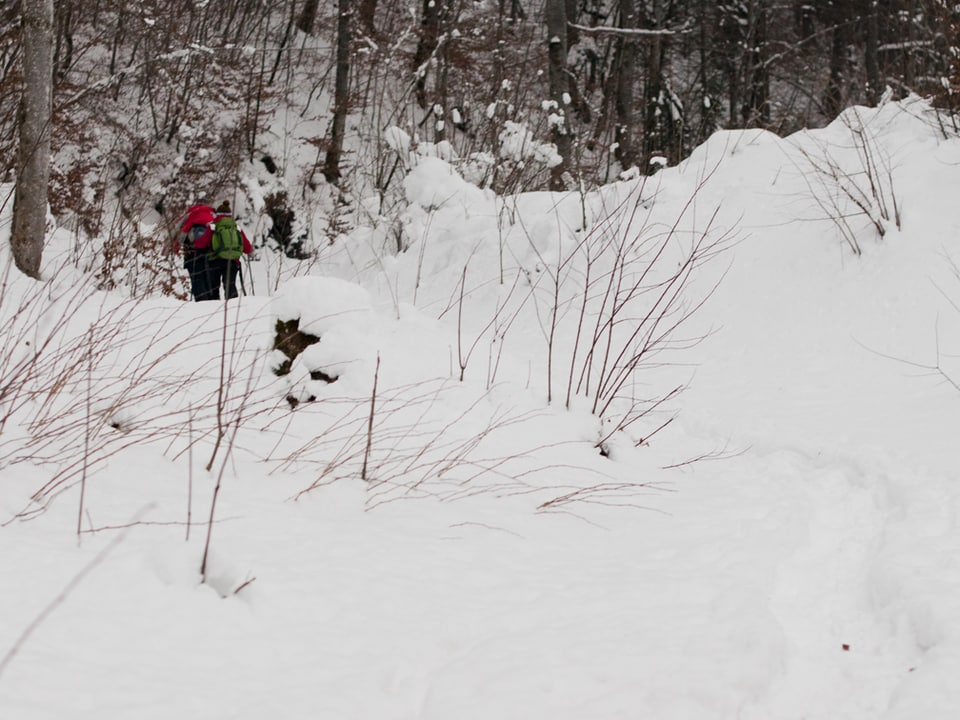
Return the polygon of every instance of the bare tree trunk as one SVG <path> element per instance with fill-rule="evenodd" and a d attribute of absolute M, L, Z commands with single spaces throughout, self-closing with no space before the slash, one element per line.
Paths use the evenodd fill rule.
<path fill-rule="evenodd" d="M 769 71 L 767 65 L 768 47 L 767 25 L 769 6 L 769 0 L 755 0 L 751 10 L 752 39 L 750 54 L 750 91 L 749 102 L 744 115 L 744 124 L 748 127 L 768 127 L 771 119 L 769 96 Z"/>
<path fill-rule="evenodd" d="M 676 139 L 679 135 L 676 114 L 677 106 L 670 92 L 666 74 L 668 58 L 668 36 L 658 34 L 651 37 L 648 44 L 644 97 L 645 112 L 643 153 L 645 162 L 655 155 L 661 155 L 675 162 L 678 158 Z M 646 5 L 649 14 L 645 24 L 652 29 L 663 29 L 669 20 L 668 15 L 671 5 L 660 0 L 656 0 Z M 645 165 L 643 171 L 657 170 L 655 166 Z"/>
<path fill-rule="evenodd" d="M 44 241 L 48 192 L 50 145 L 50 121 L 52 105 L 53 49 L 53 0 L 22 0 L 23 91 L 19 112 L 19 141 L 13 218 L 10 242 L 17 267 L 26 274 L 38 279 Z"/>
<path fill-rule="evenodd" d="M 909 11 L 900 14 L 902 24 L 905 28 L 905 33 L 902 37 L 905 46 L 901 54 L 903 61 L 902 79 L 905 87 L 912 90 L 915 86 L 916 70 L 916 50 L 915 46 L 916 36 L 915 24 L 912 20 L 918 10 L 920 10 L 914 6 L 909 7 Z"/>
<path fill-rule="evenodd" d="M 658 36 L 654 36 L 649 43 L 647 61 L 647 72 L 644 92 L 645 98 L 644 150 L 647 157 L 656 153 L 666 153 L 667 149 L 664 142 L 666 134 L 664 127 L 668 120 L 665 114 L 666 106 L 663 100 L 663 71 L 662 64 L 663 58 L 662 39 Z"/>
<path fill-rule="evenodd" d="M 828 21 L 833 23 L 829 68 L 830 72 L 824 96 L 824 111 L 828 118 L 833 118 L 843 109 L 847 101 L 848 47 L 852 40 L 851 24 L 854 20 L 855 9 L 844 6 L 837 6 L 835 11 L 827 15 Z"/>
<path fill-rule="evenodd" d="M 554 124 L 552 134 L 561 162 L 551 169 L 550 188 L 555 191 L 564 189 L 563 175 L 567 170 L 572 144 L 567 123 L 568 119 L 564 114 L 566 101 L 569 96 L 569 77 L 566 65 L 568 30 L 567 10 L 565 0 L 546 0 L 545 14 L 546 18 L 548 42 L 550 99 L 556 103 L 555 113 L 564 120 Z"/>
<path fill-rule="evenodd" d="M 440 0 L 424 0 L 422 13 L 420 34 L 413 62 L 413 69 L 417 73 L 416 82 L 416 97 L 420 108 L 427 108 L 426 87 L 427 63 L 436 49 L 440 35 Z"/>
<path fill-rule="evenodd" d="M 72 30 L 73 16 L 73 4 L 71 0 L 61 0 L 55 9 L 56 38 L 53 63 L 58 79 L 64 79 L 73 61 L 73 51 L 74 47 Z"/>
<path fill-rule="evenodd" d="M 699 37 L 699 61 L 698 76 L 701 90 L 699 126 L 692 140 L 695 146 L 702 143 L 720 126 L 722 107 L 720 100 L 722 83 L 717 76 L 722 70 L 722 49 L 717 47 L 716 28 L 718 21 L 716 14 L 716 4 L 707 0 L 700 0 L 697 8 Z"/>
<path fill-rule="evenodd" d="M 318 10 L 318 0 L 306 0 L 297 23 L 297 28 L 307 35 L 311 34 Z"/>
<path fill-rule="evenodd" d="M 358 10 L 360 27 L 365 35 L 372 36 L 375 34 L 375 17 L 377 9 L 377 0 L 360 0 Z"/>
<path fill-rule="evenodd" d="M 323 173 L 327 181 L 333 184 L 338 184 L 341 176 L 340 163 L 344 138 L 346 117 L 349 107 L 350 50 L 352 39 L 351 27 L 353 11 L 352 0 L 339 0 L 339 9 L 337 33 L 337 45 L 334 112 L 330 144 L 328 148 Z"/>
<path fill-rule="evenodd" d="M 284 34 L 278 46 L 274 63 L 267 85 L 273 85 L 280 67 L 281 62 L 286 51 L 292 35 L 292 31 L 295 25 L 295 3 L 291 1 L 290 6 L 290 14 Z"/>
<path fill-rule="evenodd" d="M 614 136 L 616 144 L 615 156 L 624 170 L 638 164 L 638 155 L 636 141 L 636 122 L 634 110 L 634 80 L 636 76 L 636 60 L 638 51 L 634 39 L 617 38 L 616 95 L 615 99 L 616 125 Z M 636 0 L 622 0 L 621 5 L 620 27 L 627 30 L 636 28 L 637 24 Z"/>
<path fill-rule="evenodd" d="M 880 75 L 878 55 L 879 51 L 879 28 L 877 0 L 866 0 L 865 33 L 865 64 L 867 79 L 866 97 L 869 103 L 874 106 L 878 101 L 883 91 L 883 86 Z"/>
<path fill-rule="evenodd" d="M 749 9 L 746 2 L 715 4 L 717 21 L 717 38 L 715 42 L 717 63 L 724 76 L 727 99 L 728 118 L 726 122 L 728 128 L 742 127 L 744 96 L 744 80 L 749 71 L 749 62 L 747 57 L 748 39 Z"/>

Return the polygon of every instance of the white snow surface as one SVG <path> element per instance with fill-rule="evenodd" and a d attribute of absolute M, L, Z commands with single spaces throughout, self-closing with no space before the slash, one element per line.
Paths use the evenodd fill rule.
<path fill-rule="evenodd" d="M 70 232 L 56 230 L 47 241 L 45 280 L 39 284 L 11 271 L 4 209 L 0 339 L 0 718 L 475 720 L 930 720 L 956 718 L 960 704 L 960 388 L 960 278 L 950 260 L 960 261 L 960 139 L 944 136 L 926 104 L 915 100 L 850 110 L 829 127 L 783 139 L 758 131 L 719 132 L 680 166 L 585 195 L 534 193 L 500 199 L 469 185 L 438 157 L 421 160 L 405 181 L 409 205 L 399 221 L 408 250 L 386 259 L 373 250 L 374 228 L 341 237 L 313 263 L 272 266 L 265 254 L 248 269 L 259 293 L 228 304 L 126 299 L 93 289 L 68 261 Z M 648 278 L 662 281 L 698 236 L 718 240 L 717 255 L 695 268 L 686 283 L 686 308 L 704 304 L 636 377 L 635 397 L 657 398 L 678 384 L 686 389 L 598 447 L 607 432 L 584 396 L 563 401 L 577 342 L 576 301 L 586 266 L 567 261 L 599 227 L 611 237 L 669 238 Z M 849 125 L 862 126 L 902 225 L 889 213 L 883 237 L 806 158 L 827 151 L 852 183 L 869 187 Z M 275 322 L 293 320 L 318 337 L 281 378 L 272 373 L 284 358 L 272 345 Z M 546 362 L 554 284 L 562 276 L 550 382 Z M 856 257 L 827 210 L 836 201 L 863 252 Z M 214 489 L 219 484 L 205 579 L 200 574 Z M 593 259 L 595 273 L 612 267 L 604 254 Z"/>

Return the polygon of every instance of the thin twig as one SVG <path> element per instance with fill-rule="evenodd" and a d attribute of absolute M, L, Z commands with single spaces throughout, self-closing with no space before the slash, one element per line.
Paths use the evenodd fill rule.
<path fill-rule="evenodd" d="M 379 376 L 380 360 L 379 352 L 377 355 L 373 385 L 370 403 L 370 409 L 368 419 L 366 441 L 364 451 L 363 462 L 361 472 L 361 480 L 367 480 L 368 463 L 372 445 L 373 427 L 376 408 L 377 390 Z"/>

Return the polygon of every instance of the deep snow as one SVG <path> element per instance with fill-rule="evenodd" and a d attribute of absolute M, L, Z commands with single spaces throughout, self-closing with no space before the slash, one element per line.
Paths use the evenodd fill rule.
<path fill-rule="evenodd" d="M 912 101 L 849 111 L 830 127 L 782 139 L 756 131 L 717 134 L 681 166 L 584 196 L 535 194 L 500 199 L 464 183 L 438 158 L 418 158 L 406 184 L 409 207 L 399 221 L 410 250 L 383 258 L 388 229 L 370 226 L 341 239 L 311 265 L 279 264 L 264 252 L 249 270 L 258 293 L 227 306 L 154 299 L 135 302 L 87 290 L 68 265 L 55 273 L 61 232 L 51 237 L 46 286 L 7 273 L 0 305 L 4 426 L 0 430 L 0 718 L 342 718 L 407 720 L 660 718 L 873 720 L 955 718 L 960 706 L 960 489 L 957 456 L 960 362 L 960 280 L 949 258 L 958 259 L 960 139 L 943 137 L 924 102 Z M 605 444 L 605 458 L 594 445 L 607 433 L 583 401 L 546 403 L 547 385 L 562 386 L 573 350 L 576 314 L 568 310 L 557 324 L 555 379 L 547 383 L 544 327 L 549 327 L 550 276 L 585 236 L 626 199 L 633 213 L 616 231 L 672 240 L 655 273 L 675 268 L 694 239 L 707 234 L 724 249 L 690 275 L 683 309 L 708 298 L 675 336 L 693 339 L 652 356 L 631 391 L 652 398 L 681 383 L 685 391 Z M 880 169 L 889 166 L 903 228 L 887 220 L 883 239 L 863 214 L 849 215 L 863 254 L 856 257 L 823 207 L 853 208 L 806 158 L 830 153 L 848 181 L 867 187 L 850 126 L 862 122 Z M 274 322 L 293 318 L 320 337 L 281 379 L 270 372 L 282 359 L 270 349 Z M 212 492 L 222 478 L 206 583 L 199 574 Z M 36 378 L 9 370 L 50 336 Z M 215 455 L 217 390 L 225 386 L 225 441 Z M 584 269 L 573 262 L 560 291 L 577 298 Z M 225 316 L 229 384 L 220 381 Z M 76 540 L 81 478 L 85 475 L 83 528 Z M 52 481 L 42 512 L 28 498 Z M 366 453 L 373 383 L 377 386 L 370 453 Z M 98 353 L 69 338 L 98 338 Z M 337 382 L 310 379 L 319 368 Z M 633 448 L 675 413 L 677 419 Z"/>

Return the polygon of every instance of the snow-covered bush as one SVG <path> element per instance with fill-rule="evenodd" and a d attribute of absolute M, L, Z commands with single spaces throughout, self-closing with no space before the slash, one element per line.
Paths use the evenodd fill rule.
<path fill-rule="evenodd" d="M 596 193 L 577 194 L 529 193 L 506 199 L 465 182 L 449 164 L 432 157 L 421 161 L 403 180 L 409 204 L 403 220 L 408 251 L 397 258 L 395 298 L 438 308 L 439 316 L 456 327 L 452 351 L 455 378 L 481 380 L 487 388 L 496 384 L 504 354 L 529 364 L 534 391 L 547 402 L 593 413 L 602 425 L 594 440 L 599 447 L 620 431 L 626 431 L 640 443 L 659 425 L 652 417 L 679 390 L 675 382 L 649 378 L 652 368 L 683 359 L 671 353 L 692 341 L 683 328 L 710 292 L 693 293 L 688 286 L 707 261 L 718 256 L 732 241 L 736 227 L 716 223 L 695 211 L 703 183 L 689 187 L 674 173 L 617 184 Z"/>
<path fill-rule="evenodd" d="M 893 173 L 893 161 L 881 144 L 876 141 L 874 126 L 890 122 L 889 112 L 899 113 L 899 108 L 890 107 L 890 112 L 853 108 L 844 111 L 834 123 L 834 127 L 846 129 L 848 144 L 811 139 L 809 135 L 801 134 L 794 144 L 804 161 L 799 170 L 806 180 L 811 196 L 822 215 L 834 225 L 849 248 L 856 256 L 862 253 L 859 237 L 862 231 L 853 219 L 861 218 L 869 223 L 878 238 L 883 238 L 890 227 L 901 229 L 901 211 Z M 838 158 L 839 152 L 848 157 Z"/>
<path fill-rule="evenodd" d="M 535 281 L 534 292 L 543 317 L 548 398 L 563 403 L 567 408 L 585 407 L 603 423 L 596 444 L 602 449 L 617 433 L 626 432 L 638 445 L 658 429 L 658 424 L 641 428 L 637 424 L 679 394 L 682 385 L 662 387 L 644 376 L 657 365 L 678 361 L 670 352 L 687 348 L 698 339 L 687 335 L 684 328 L 710 295 L 691 296 L 690 281 L 706 263 L 720 255 L 733 242 L 735 230 L 714 225 L 716 213 L 699 223 L 692 216 L 702 182 L 670 218 L 657 207 L 652 179 L 626 185 L 626 193 L 599 193 L 591 199 L 593 224 L 569 235 L 550 256 L 537 249 L 543 270 Z"/>

